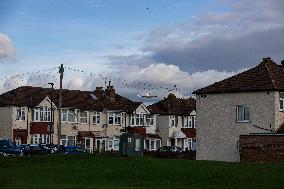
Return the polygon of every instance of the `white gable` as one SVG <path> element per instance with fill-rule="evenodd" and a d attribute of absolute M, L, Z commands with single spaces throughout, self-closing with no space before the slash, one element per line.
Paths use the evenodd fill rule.
<path fill-rule="evenodd" d="M 41 103 L 40 102 L 38 106 L 45 106 L 50 107 L 50 105 L 51 101 L 49 97 L 47 96 Z M 53 103 L 52 104 L 55 109 L 57 109 L 56 105 Z"/>
<path fill-rule="evenodd" d="M 190 114 L 190 115 L 194 115 L 192 116 L 196 115 L 196 111 L 194 109 Z"/>
<path fill-rule="evenodd" d="M 146 106 L 142 103 L 134 112 L 134 114 L 150 114 L 150 113 Z"/>

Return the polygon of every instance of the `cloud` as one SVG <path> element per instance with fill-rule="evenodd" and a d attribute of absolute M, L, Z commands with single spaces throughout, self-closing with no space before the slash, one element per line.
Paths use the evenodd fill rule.
<path fill-rule="evenodd" d="M 214 69 L 221 71 L 235 71 L 244 67 L 251 67 L 259 63 L 263 57 L 269 56 L 279 62 L 283 58 L 284 44 L 284 40 L 283 36 L 284 30 L 284 2 L 280 0 L 274 0 L 270 1 L 262 0 L 258 1 L 248 0 L 242 0 L 224 4 L 226 11 L 212 11 L 198 17 L 194 23 L 190 22 L 173 26 L 156 28 L 147 34 L 145 44 L 142 50 L 146 53 L 151 55 L 148 57 L 157 62 L 163 62 L 167 64 L 172 64 L 177 65 L 182 69 L 188 72 L 193 73 L 199 71 L 204 71 Z"/>
<path fill-rule="evenodd" d="M 0 33 L 0 63 L 5 61 L 9 59 L 12 60 L 15 58 L 15 52 L 13 47 L 12 42 L 8 36 L 6 34 Z"/>

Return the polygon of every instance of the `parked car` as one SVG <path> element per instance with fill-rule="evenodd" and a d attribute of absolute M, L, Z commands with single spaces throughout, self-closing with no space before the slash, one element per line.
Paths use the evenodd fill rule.
<path fill-rule="evenodd" d="M 158 149 L 157 148 L 156 155 L 158 157 L 175 157 L 179 155 L 182 151 L 183 150 L 179 147 L 175 146 L 164 146 L 162 147 Z"/>
<path fill-rule="evenodd" d="M 39 144 L 30 144 L 26 149 L 25 155 L 43 155 L 50 154 L 50 150 L 45 148 L 43 145 Z"/>
<path fill-rule="evenodd" d="M 21 144 L 16 147 L 20 150 L 21 150 L 22 154 L 24 155 L 28 155 L 30 150 L 30 148 L 29 144 Z"/>
<path fill-rule="evenodd" d="M 87 154 L 87 151 L 84 149 L 78 146 L 67 146 L 65 147 L 64 148 L 64 154 Z"/>
<path fill-rule="evenodd" d="M 22 156 L 23 154 L 20 149 L 17 148 L 10 140 L 6 139 L 0 139 L 0 156 Z"/>

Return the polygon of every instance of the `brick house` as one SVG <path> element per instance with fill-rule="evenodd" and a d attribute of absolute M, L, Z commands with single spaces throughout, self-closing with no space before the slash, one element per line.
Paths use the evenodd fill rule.
<path fill-rule="evenodd" d="M 255 67 L 243 72 L 229 78 L 193 92 L 196 94 L 197 123 L 198 125 L 197 132 L 197 159 L 202 160 L 233 161 L 240 161 L 239 146 L 239 141 L 240 135 L 276 133 L 284 122 L 284 63 L 278 65 L 269 58 L 264 58 L 262 62 Z"/>
<path fill-rule="evenodd" d="M 119 137 L 125 128 L 132 127 L 142 127 L 146 125 L 145 133 L 150 134 L 155 134 L 156 128 L 156 115 L 150 113 L 142 102 L 134 102 L 115 93 L 115 89 L 109 85 L 104 91 L 102 87 L 97 87 L 95 91 L 88 91 L 70 90 L 64 89 L 62 92 L 62 115 L 61 119 L 62 123 L 60 143 L 63 145 L 80 145 L 91 150 L 100 150 L 104 151 L 109 150 L 119 150 Z M 59 90 L 54 90 L 52 95 L 53 97 L 54 121 L 54 127 L 51 127 L 51 138 L 50 135 L 51 108 L 51 89 L 38 87 L 23 86 L 0 95 L 0 138 L 8 138 L 17 143 L 50 143 L 57 143 L 57 130 L 59 111 L 58 113 Z"/>
<path fill-rule="evenodd" d="M 148 108 L 152 114 L 158 114 L 157 121 L 157 125 L 158 133 L 162 138 L 162 146 L 176 146 L 180 147 L 185 150 L 187 149 L 190 150 L 195 149 L 196 133 L 196 124 L 195 99 L 191 98 L 185 99 L 178 98 L 173 94 L 169 94 L 167 98 L 151 105 Z"/>

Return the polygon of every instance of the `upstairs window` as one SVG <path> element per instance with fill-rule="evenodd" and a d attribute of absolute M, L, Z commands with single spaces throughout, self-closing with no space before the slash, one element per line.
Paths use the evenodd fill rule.
<path fill-rule="evenodd" d="M 88 116 L 88 112 L 86 111 L 81 111 L 80 114 L 80 123 L 83 124 L 87 124 Z"/>
<path fill-rule="evenodd" d="M 65 122 L 74 123 L 78 123 L 78 110 L 76 109 L 62 109 L 62 121 Z"/>
<path fill-rule="evenodd" d="M 183 127 L 186 128 L 196 128 L 196 116 L 187 116 L 189 117 L 184 117 L 184 122 Z"/>
<path fill-rule="evenodd" d="M 284 93 L 279 93 L 280 107 L 280 111 L 284 111 Z"/>
<path fill-rule="evenodd" d="M 51 109 L 45 106 L 46 107 L 39 107 L 33 108 L 32 113 L 32 121 L 39 122 L 50 122 L 51 120 Z"/>
<path fill-rule="evenodd" d="M 177 116 L 170 116 L 170 126 L 172 127 L 176 127 L 177 125 Z"/>
<path fill-rule="evenodd" d="M 248 106 L 240 105 L 242 106 L 237 106 L 237 122 L 248 122 L 250 121 L 250 117 L 249 108 Z"/>
<path fill-rule="evenodd" d="M 26 115 L 25 108 L 23 107 L 17 107 L 16 110 L 16 120 L 25 121 L 26 119 Z"/>
<path fill-rule="evenodd" d="M 100 112 L 94 112 L 93 115 L 93 124 L 100 124 Z"/>
<path fill-rule="evenodd" d="M 115 125 L 121 125 L 122 123 L 122 113 L 108 113 L 108 124 Z"/>
<path fill-rule="evenodd" d="M 149 126 L 153 125 L 154 124 L 154 120 L 153 115 L 149 114 L 147 114 L 146 117 L 146 125 Z"/>
<path fill-rule="evenodd" d="M 136 126 L 144 126 L 144 116 L 145 118 L 144 114 L 132 114 L 131 117 L 131 125 Z"/>

